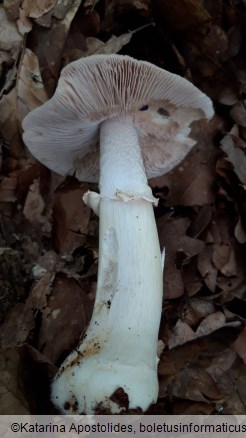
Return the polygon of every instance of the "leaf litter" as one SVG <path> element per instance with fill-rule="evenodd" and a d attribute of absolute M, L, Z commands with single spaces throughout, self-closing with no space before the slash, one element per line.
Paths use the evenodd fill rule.
<path fill-rule="evenodd" d="M 161 343 L 159 369 L 160 392 L 157 404 L 148 413 L 167 414 L 209 414 L 213 413 L 244 414 L 246 401 L 245 376 L 246 344 L 245 329 L 246 189 L 246 149 L 245 112 L 246 62 L 244 58 L 246 7 L 244 2 L 210 1 L 119 0 L 115 1 L 4 0 L 0 6 L 0 136 L 1 147 L 0 206 L 0 269 L 1 289 L 0 340 L 1 352 L 0 414 L 53 413 L 49 398 L 49 384 L 60 363 L 79 340 L 90 319 L 95 296 L 98 252 L 98 218 L 81 202 L 85 191 L 96 187 L 54 174 L 35 161 L 21 141 L 21 122 L 27 113 L 49 99 L 53 93 L 62 67 L 73 60 L 95 53 L 120 53 L 144 59 L 173 72 L 185 76 L 213 99 L 216 115 L 210 123 L 195 123 L 192 134 L 198 143 L 184 161 L 168 174 L 149 182 L 160 205 L 155 209 L 161 245 L 166 247 L 166 255 L 163 314 L 159 337 Z"/>

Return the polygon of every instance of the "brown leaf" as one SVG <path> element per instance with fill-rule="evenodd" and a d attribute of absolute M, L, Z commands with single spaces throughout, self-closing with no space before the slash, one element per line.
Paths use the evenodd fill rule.
<path fill-rule="evenodd" d="M 186 231 L 190 223 L 190 222 L 187 218 L 171 219 L 167 220 L 166 217 L 158 219 L 158 226 L 160 237 L 161 248 L 165 247 L 166 251 L 166 256 L 164 272 L 164 280 L 165 284 L 164 289 L 166 298 L 176 298 L 184 293 L 184 287 L 180 267 L 177 266 L 177 260 L 178 254 L 184 260 L 191 258 L 204 249 L 204 243 L 200 240 L 191 238 L 186 235 Z"/>
<path fill-rule="evenodd" d="M 57 0 L 24 0 L 22 3 L 21 7 L 24 11 L 27 17 L 36 18 L 42 17 L 42 16 L 53 8 L 57 2 Z"/>
<path fill-rule="evenodd" d="M 15 303 L 20 301 L 25 298 L 25 271 L 23 262 L 21 256 L 19 252 L 11 248 L 7 247 L 0 247 L 0 283 L 1 287 L 0 302 L 0 323 L 4 319 L 9 308 L 11 308 Z"/>
<path fill-rule="evenodd" d="M 44 103 L 49 99 L 45 91 L 39 68 L 38 59 L 34 53 L 29 49 L 26 48 L 23 56 L 18 79 L 17 94 L 17 98 L 18 120 L 21 122 L 28 113 Z"/>
<path fill-rule="evenodd" d="M 182 162 L 182 163 L 169 173 L 158 178 L 153 179 L 149 182 L 151 187 L 167 187 L 169 191 L 166 204 L 169 206 L 178 205 L 192 206 L 196 205 L 201 206 L 205 204 L 212 204 L 214 197 L 214 184 L 215 178 L 214 167 L 218 153 L 215 148 L 213 142 L 213 138 L 221 125 L 221 121 L 215 117 L 209 124 L 203 121 L 198 123 L 194 126 L 193 136 L 199 142 L 193 148 L 186 158 Z"/>
<path fill-rule="evenodd" d="M 44 210 L 45 206 L 44 201 L 40 193 L 39 186 L 39 179 L 35 179 L 33 183 L 30 187 L 26 200 L 23 211 L 24 216 L 31 222 L 40 224 L 44 223 L 45 219 L 43 215 Z"/>
<path fill-rule="evenodd" d="M 199 339 L 194 342 L 188 343 L 184 345 L 179 346 L 171 350 L 164 352 L 161 357 L 158 367 L 158 374 L 162 376 L 168 377 L 172 380 L 177 373 L 187 365 L 187 363 L 191 364 L 196 362 L 201 352 L 206 349 L 207 344 L 206 340 Z"/>
<path fill-rule="evenodd" d="M 221 148 L 225 153 L 227 156 L 227 160 L 233 165 L 234 171 L 238 177 L 242 184 L 246 184 L 246 157 L 244 151 L 237 147 L 232 136 L 228 133 L 221 141 Z"/>
<path fill-rule="evenodd" d="M 246 243 L 246 232 L 244 228 L 243 229 L 242 220 L 240 216 L 239 217 L 237 223 L 235 227 L 234 234 L 238 242 L 242 244 L 245 243 Z"/>
<path fill-rule="evenodd" d="M 29 415 L 29 406 L 27 401 L 22 387 L 19 383 L 19 370 L 21 359 L 21 355 L 19 351 L 13 348 L 1 352 L 0 361 L 0 409 L 1 415 Z"/>
<path fill-rule="evenodd" d="M 196 327 L 198 324 L 202 322 L 202 320 L 215 311 L 214 305 L 210 302 L 204 300 L 200 298 L 191 298 L 189 302 L 184 305 L 183 312 L 183 318 L 182 316 L 183 322 L 184 322 L 188 324 L 192 327 Z"/>
<path fill-rule="evenodd" d="M 0 129 L 2 134 L 4 138 L 9 144 L 10 153 L 14 156 L 19 158 L 23 157 L 23 144 L 20 140 L 19 133 L 19 129 L 17 117 L 16 94 L 15 87 L 8 94 L 4 95 L 0 101 L 0 111 L 1 115 L 0 122 Z"/>
<path fill-rule="evenodd" d="M 77 345 L 80 335 L 84 332 L 86 325 L 86 319 L 84 307 L 84 303 L 88 300 L 77 282 L 73 279 L 62 275 L 58 275 L 53 283 L 52 292 L 47 301 L 47 306 L 42 313 L 42 322 L 39 337 L 39 350 L 54 363 L 60 358 L 61 354 L 68 353 Z"/>
<path fill-rule="evenodd" d="M 15 22 L 9 20 L 7 16 L 4 8 L 3 5 L 0 5 L 0 50 L 3 50 L 11 52 L 14 57 L 19 51 L 22 43 L 23 38 L 18 31 L 17 27 L 15 23 Z"/>
<path fill-rule="evenodd" d="M 242 358 L 245 364 L 246 364 L 246 327 L 244 327 L 244 328 L 236 340 L 232 345 L 237 354 Z"/>
<path fill-rule="evenodd" d="M 212 210 L 210 205 L 205 205 L 200 208 L 198 213 L 197 215 L 191 224 L 189 228 L 189 236 L 195 238 L 199 237 L 199 236 L 206 228 L 210 222 L 212 217 Z"/>
<path fill-rule="evenodd" d="M 84 202 L 82 201 L 82 197 L 89 187 L 85 184 L 82 185 L 76 184 L 76 187 L 67 187 L 64 189 L 56 192 L 54 198 L 53 214 L 54 226 L 54 242 L 56 250 L 60 253 L 65 254 L 71 254 L 75 249 L 84 244 L 86 235 L 88 234 L 88 228 L 91 212 L 89 208 L 85 206 Z"/>
<path fill-rule="evenodd" d="M 194 330 L 186 323 L 179 319 L 175 325 L 170 332 L 169 336 L 168 345 L 170 349 L 200 337 L 206 336 L 223 327 L 226 326 L 234 325 L 234 323 L 226 323 L 225 315 L 222 312 L 218 311 L 208 315 L 208 316 L 203 319 L 196 330 Z"/>
<path fill-rule="evenodd" d="M 235 362 L 236 358 L 236 355 L 232 348 L 226 348 L 226 349 L 220 352 L 216 352 L 212 355 L 208 355 L 207 359 L 208 363 L 208 366 L 205 365 L 206 371 L 210 374 L 212 378 L 216 381 L 226 372 L 232 367 Z M 206 359 L 206 355 L 204 355 L 205 357 L 205 361 Z"/>
<path fill-rule="evenodd" d="M 238 101 L 232 108 L 230 112 L 230 114 L 235 123 L 244 127 L 246 127 L 246 115 L 245 102 L 243 101 Z"/>
<path fill-rule="evenodd" d="M 217 383 L 223 395 L 223 396 L 218 405 L 219 409 L 222 405 L 223 410 L 223 414 L 245 415 L 245 411 L 246 399 L 245 395 L 246 393 L 246 376 L 245 365 L 236 361 L 230 369 L 226 372 L 219 378 Z"/>
<path fill-rule="evenodd" d="M 213 253 L 213 248 L 211 245 L 207 245 L 203 251 L 199 253 L 198 258 L 197 266 L 202 277 L 206 285 L 211 292 L 215 292 L 216 287 L 217 273 L 217 269 L 214 264 L 212 259 Z"/>
<path fill-rule="evenodd" d="M 215 404 L 213 403 L 197 402 L 194 403 L 190 401 L 186 400 L 175 400 L 174 402 L 173 411 L 173 415 L 180 415 L 178 414 L 185 415 L 210 415 L 214 412 L 215 408 Z"/>
<path fill-rule="evenodd" d="M 195 295 L 202 287 L 203 286 L 200 277 L 197 273 L 197 271 L 196 260 L 194 259 L 189 262 L 189 263 L 184 265 L 182 270 L 182 274 L 185 290 L 186 290 L 188 295 L 191 296 Z"/>
<path fill-rule="evenodd" d="M 29 306 L 28 309 L 24 303 L 18 303 L 9 311 L 1 328 L 0 335 L 0 345 L 2 349 L 6 349 L 10 347 L 14 347 L 18 345 L 22 344 L 31 340 L 32 334 L 35 328 L 35 324 L 33 311 Z"/>
<path fill-rule="evenodd" d="M 154 6 L 157 10 L 158 15 L 166 24 L 172 30 L 176 32 L 181 32 L 190 33 L 197 29 L 202 31 L 211 19 L 201 0 L 172 0 L 172 2 L 165 0 L 154 0 L 153 2 Z"/>
<path fill-rule="evenodd" d="M 19 29 L 20 34 L 24 35 L 23 36 L 32 30 L 33 23 L 31 21 L 26 15 L 24 10 L 21 8 L 19 8 L 19 18 L 17 21 L 18 31 Z"/>
<path fill-rule="evenodd" d="M 114 35 L 111 36 L 109 40 L 105 43 L 96 38 L 90 37 L 89 36 L 86 40 L 87 50 L 85 54 L 82 56 L 88 56 L 92 54 L 110 54 L 117 53 L 121 50 L 123 46 L 129 43 L 132 37 L 133 33 L 134 32 L 128 32 L 130 33 L 123 34 L 118 37 Z"/>
<path fill-rule="evenodd" d="M 26 344 L 18 348 L 21 354 L 21 360 L 19 370 L 18 381 L 24 389 L 26 397 L 29 403 L 31 414 L 41 413 L 46 414 L 52 412 L 52 409 L 50 399 L 50 383 L 57 371 L 57 368 L 50 362 L 48 358 L 41 354 L 38 350 L 31 346 Z"/>
<path fill-rule="evenodd" d="M 208 402 L 208 399 L 212 400 L 216 400 L 221 398 L 221 393 L 219 389 L 214 381 L 208 373 L 204 370 L 200 368 L 192 367 L 187 368 L 187 367 L 179 372 L 173 384 L 172 389 L 172 394 L 180 398 L 199 401 Z"/>
<path fill-rule="evenodd" d="M 34 29 L 33 36 L 35 39 L 35 54 L 37 55 L 43 80 L 47 91 L 49 95 L 52 95 L 56 86 L 57 80 L 60 72 L 64 47 L 69 29 L 73 19 L 81 3 L 81 0 L 71 0 L 68 2 L 63 3 L 59 2 L 57 5 L 56 16 L 57 20 L 54 21 L 52 27 L 48 29 L 43 29 L 43 32 L 39 32 L 38 28 Z"/>
<path fill-rule="evenodd" d="M 13 21 L 17 19 L 19 15 L 19 8 L 22 1 L 23 0 L 4 0 L 4 8 L 8 17 L 11 21 Z"/>
<path fill-rule="evenodd" d="M 10 177 L 5 177 L 0 183 L 0 202 L 15 202 L 17 198 L 16 197 L 16 193 L 17 183 L 16 178 Z"/>

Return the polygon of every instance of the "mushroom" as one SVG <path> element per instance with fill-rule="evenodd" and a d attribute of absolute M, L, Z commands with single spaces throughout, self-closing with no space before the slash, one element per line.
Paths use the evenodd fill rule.
<path fill-rule="evenodd" d="M 52 401 L 62 413 L 79 413 L 93 414 L 100 409 L 112 413 L 118 413 L 125 409 L 141 408 L 145 412 L 151 404 L 156 402 L 158 394 L 157 363 L 157 344 L 162 305 L 164 253 L 161 255 L 153 208 L 157 203 L 146 180 L 168 172 L 181 161 L 196 143 L 190 136 L 192 122 L 202 118 L 210 119 L 214 114 L 210 99 L 185 79 L 146 62 L 119 55 L 94 55 L 71 63 L 63 69 L 54 96 L 45 104 L 28 114 L 23 123 L 25 143 L 34 156 L 53 171 L 63 175 L 75 175 L 80 181 L 99 182 L 100 194 L 88 191 L 83 199 L 100 217 L 99 240 L 99 264 L 97 288 L 94 309 L 90 323 L 77 348 L 66 358 L 52 384 Z M 120 392 L 127 404 L 122 403 L 121 397 L 115 397 Z"/>

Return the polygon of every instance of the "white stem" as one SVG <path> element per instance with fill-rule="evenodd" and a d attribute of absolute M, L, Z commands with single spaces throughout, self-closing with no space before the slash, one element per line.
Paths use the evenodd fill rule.
<path fill-rule="evenodd" d="M 140 147 L 138 140 L 137 134 L 130 116 L 123 118 L 110 119 L 102 123 L 100 135 L 100 193 L 102 198 L 115 196 L 118 193 L 124 193 L 130 196 L 146 198 L 156 202 L 148 185 Z"/>
<path fill-rule="evenodd" d="M 136 133 L 130 118 L 109 120 L 103 123 L 101 130 L 101 169 L 100 186 L 101 198 L 99 210 L 100 217 L 99 267 L 96 299 L 92 318 L 85 336 L 77 351 L 72 353 L 63 364 L 60 375 L 53 383 L 53 402 L 61 408 L 66 401 L 69 413 L 74 412 L 75 404 L 77 413 L 94 413 L 98 405 L 109 408 L 111 412 L 118 412 L 122 409 L 109 398 L 119 386 L 128 394 L 129 408 L 141 407 L 144 411 L 157 399 L 158 393 L 157 366 L 157 343 L 162 304 L 162 262 L 152 203 L 154 198 L 148 186 Z"/>

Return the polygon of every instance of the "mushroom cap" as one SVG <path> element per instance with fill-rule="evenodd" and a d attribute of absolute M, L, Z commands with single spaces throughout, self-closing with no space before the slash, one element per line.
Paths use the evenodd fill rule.
<path fill-rule="evenodd" d="M 169 171 L 183 159 L 196 142 L 189 137 L 192 121 L 204 118 L 210 119 L 213 115 L 213 107 L 210 99 L 187 80 L 179 76 L 164 70 L 148 62 L 136 60 L 128 56 L 116 55 L 96 55 L 80 59 L 67 65 L 62 71 L 55 93 L 51 99 L 41 106 L 28 114 L 23 121 L 24 132 L 23 137 L 25 143 L 33 155 L 42 163 L 52 170 L 62 175 L 74 175 L 81 181 L 95 182 L 99 181 L 99 140 L 100 124 L 108 118 L 131 115 L 138 134 L 147 176 L 149 178 L 161 175 Z"/>

